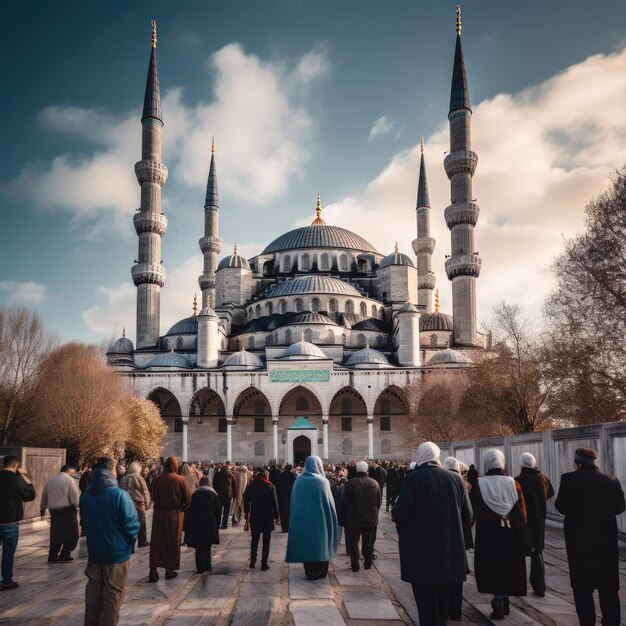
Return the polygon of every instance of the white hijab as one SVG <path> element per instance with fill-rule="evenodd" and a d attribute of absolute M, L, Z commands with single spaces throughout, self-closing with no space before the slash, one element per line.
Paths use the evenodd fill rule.
<path fill-rule="evenodd" d="M 418 467 L 429 462 L 433 462 L 440 466 L 441 466 L 440 457 L 440 450 L 438 446 L 431 442 L 424 442 L 417 448 L 416 463 Z"/>
<path fill-rule="evenodd" d="M 443 468 L 449 470 L 454 471 L 460 474 L 461 470 L 460 462 L 454 457 L 450 456 L 445 459 L 443 464 Z"/>
<path fill-rule="evenodd" d="M 478 480 L 478 486 L 482 497 L 487 507 L 495 513 L 502 516 L 508 515 L 519 498 L 513 477 L 498 475 L 491 476 L 484 476 Z M 484 462 L 485 472 L 495 469 L 505 469 L 505 456 L 500 450 L 492 449 L 485 452 L 484 457 Z"/>

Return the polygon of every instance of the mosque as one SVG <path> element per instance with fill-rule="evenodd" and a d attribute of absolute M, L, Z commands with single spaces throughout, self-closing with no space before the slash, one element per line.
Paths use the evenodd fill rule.
<path fill-rule="evenodd" d="M 469 366 L 486 344 L 476 324 L 476 283 L 482 264 L 474 245 L 474 230 L 480 212 L 471 187 L 478 156 L 471 149 L 471 108 L 461 40 L 460 10 L 457 6 L 457 31 L 449 109 L 450 149 L 443 163 L 451 184 L 451 203 L 443 213 L 451 235 L 451 254 L 444 265 L 452 287 L 453 315 L 440 312 L 431 263 L 436 241 L 430 236 L 430 204 L 422 141 L 417 190 L 415 256 L 395 250 L 386 255 L 356 233 L 325 223 L 319 194 L 312 224 L 280 235 L 249 260 L 234 252 L 220 259 L 218 174 L 213 146 L 204 205 L 204 232 L 198 242 L 205 266 L 199 280 L 202 304 L 162 335 L 160 327 L 160 292 L 166 281 L 166 271 L 161 261 L 161 245 L 168 221 L 161 209 L 161 190 L 169 173 L 162 161 L 162 135 L 165 117 L 161 107 L 154 21 L 151 49 L 142 118 L 142 154 L 134 169 L 141 191 L 140 207 L 132 218 L 139 241 L 137 260 L 131 271 L 137 294 L 136 346 L 124 335 L 107 350 L 107 362 L 130 381 L 136 393 L 155 402 L 168 426 L 164 455 L 173 454 L 186 459 L 246 461 L 250 463 L 299 462 L 312 453 L 333 461 L 357 458 L 408 459 L 415 440 L 407 387 L 419 385 L 434 371 L 454 372 Z"/>

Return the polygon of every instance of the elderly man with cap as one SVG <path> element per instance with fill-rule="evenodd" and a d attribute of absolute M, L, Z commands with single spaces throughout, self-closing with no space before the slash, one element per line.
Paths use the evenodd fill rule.
<path fill-rule="evenodd" d="M 456 585 L 465 581 L 467 568 L 465 550 L 471 546 L 471 525 L 472 511 L 466 487 L 460 475 L 443 469 L 439 460 L 440 450 L 434 443 L 426 442 L 418 446 L 416 468 L 406 476 L 392 513 L 398 531 L 402 581 L 411 582 L 418 610 L 420 624 L 431 626 L 444 626 L 448 620 L 450 594 Z"/>
<path fill-rule="evenodd" d="M 546 509 L 546 501 L 554 496 L 554 490 L 547 476 L 542 473 L 537 466 L 537 461 L 533 455 L 527 452 L 520 455 L 520 463 L 521 469 L 520 473 L 515 479 L 522 489 L 527 513 L 527 524 L 533 539 L 533 549 L 531 557 L 530 583 L 535 594 L 540 597 L 544 596 L 546 591 L 545 576 L 545 571 L 542 553 L 544 548 Z"/>
<path fill-rule="evenodd" d="M 599 470 L 597 451 L 586 448 L 578 448 L 575 452 L 575 471 L 562 475 L 555 506 L 564 516 L 564 530 L 571 582 L 577 612 L 581 626 L 596 625 L 596 616 L 593 592 L 598 589 L 603 626 L 616 626 L 620 625 L 619 572 L 616 516 L 625 511 L 624 493 L 618 479 Z"/>
<path fill-rule="evenodd" d="M 361 548 L 364 559 L 364 569 L 370 569 L 372 565 L 373 547 L 378 520 L 378 512 L 382 502 L 382 496 L 380 487 L 377 481 L 368 476 L 368 462 L 361 461 L 356 464 L 357 476 L 347 482 L 342 499 L 342 507 L 346 528 L 346 539 L 349 543 L 348 550 L 350 554 L 352 571 L 356 572 L 360 570 L 359 559 L 359 539 L 361 539 Z"/>

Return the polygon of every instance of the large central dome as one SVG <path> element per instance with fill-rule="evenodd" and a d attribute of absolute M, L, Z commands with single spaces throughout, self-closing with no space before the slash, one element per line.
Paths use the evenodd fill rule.
<path fill-rule="evenodd" d="M 381 255 L 368 241 L 352 232 L 339 227 L 324 225 L 312 225 L 287 232 L 276 239 L 263 250 L 262 254 L 266 254 L 296 249 L 309 248 L 320 248 L 349 249 Z"/>

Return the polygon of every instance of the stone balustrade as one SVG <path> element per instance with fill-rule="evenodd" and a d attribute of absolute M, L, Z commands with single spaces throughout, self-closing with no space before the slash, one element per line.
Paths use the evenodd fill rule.
<path fill-rule="evenodd" d="M 137 235 L 148 232 L 157 234 L 161 236 L 164 234 L 168 224 L 168 221 L 165 215 L 161 213 L 156 213 L 136 212 L 133 217 L 133 222 Z"/>
<path fill-rule="evenodd" d="M 468 150 L 460 150 L 449 153 L 444 159 L 444 166 L 447 176 L 451 179 L 455 174 L 462 173 L 468 173 L 473 176 L 477 166 L 478 160 L 478 156 L 475 152 Z"/>
<path fill-rule="evenodd" d="M 146 182 L 155 183 L 162 187 L 166 182 L 168 175 L 168 169 L 163 163 L 151 160 L 140 160 L 135 165 L 135 174 L 140 185 Z"/>
<path fill-rule="evenodd" d="M 469 276 L 478 277 L 481 269 L 481 260 L 479 256 L 475 254 L 457 254 L 445 260 L 445 267 L 447 275 L 450 280 L 458 276 Z"/>
<path fill-rule="evenodd" d="M 222 242 L 221 238 L 217 237 L 216 238 L 208 236 L 209 237 L 203 237 L 199 239 L 199 245 L 201 250 L 203 254 L 208 254 L 206 253 L 213 252 L 219 254 L 222 248 Z"/>
<path fill-rule="evenodd" d="M 444 214 L 447 226 L 450 229 L 457 225 L 464 224 L 469 224 L 476 227 L 480 210 L 478 204 L 472 201 L 467 202 L 460 202 L 449 205 L 445 210 Z"/>
<path fill-rule="evenodd" d="M 134 284 L 136 286 L 143 284 L 154 284 L 161 287 L 165 284 L 166 276 L 166 269 L 161 265 L 150 263 L 138 263 L 131 268 L 131 273 Z"/>

